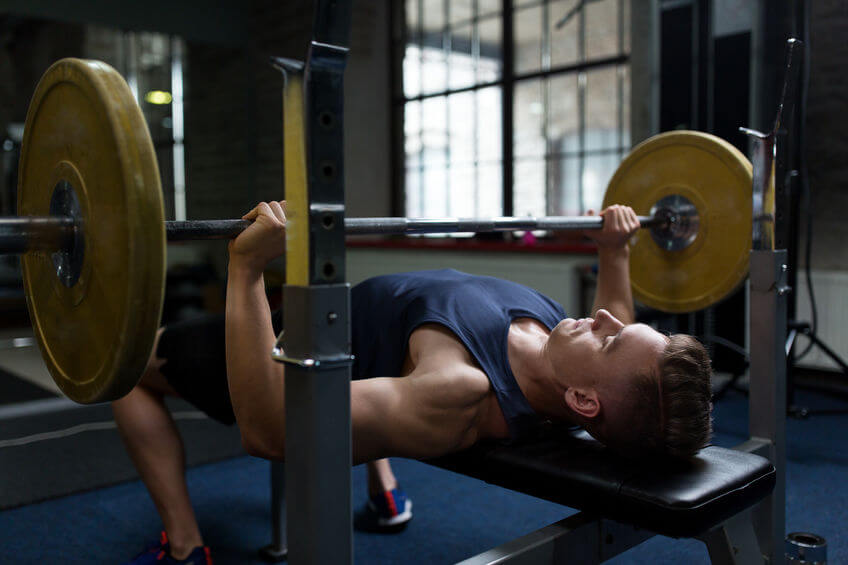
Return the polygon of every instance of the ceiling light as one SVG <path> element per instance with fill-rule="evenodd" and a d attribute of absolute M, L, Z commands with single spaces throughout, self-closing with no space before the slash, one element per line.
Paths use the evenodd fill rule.
<path fill-rule="evenodd" d="M 158 90 L 153 90 L 146 93 L 144 97 L 145 101 L 152 104 L 161 105 L 170 104 L 172 100 L 172 96 L 169 92 Z"/>

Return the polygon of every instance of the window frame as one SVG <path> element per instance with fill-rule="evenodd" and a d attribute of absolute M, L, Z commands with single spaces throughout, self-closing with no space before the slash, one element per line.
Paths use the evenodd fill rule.
<path fill-rule="evenodd" d="M 421 102 L 427 99 L 480 90 L 486 88 L 499 87 L 501 92 L 501 130 L 502 216 L 515 215 L 514 202 L 515 161 L 514 132 L 515 90 L 518 83 L 582 73 L 601 68 L 619 69 L 622 65 L 630 67 L 631 59 L 630 48 L 625 53 L 624 26 L 630 24 L 625 18 L 624 0 L 607 0 L 617 3 L 618 29 L 618 54 L 586 61 L 586 7 L 593 0 L 581 0 L 582 8 L 576 14 L 580 19 L 578 44 L 579 62 L 528 72 L 515 73 L 515 38 L 514 19 L 517 7 L 522 10 L 537 6 L 550 6 L 552 0 L 521 1 L 518 7 L 515 0 L 503 0 L 500 14 L 502 51 L 500 79 L 459 88 L 446 87 L 438 92 L 419 93 L 415 96 L 406 96 L 403 83 L 403 63 L 407 44 L 406 15 L 406 1 L 390 2 L 389 17 L 392 32 L 390 36 L 391 134 L 392 147 L 391 158 L 391 176 L 393 184 L 391 208 L 395 215 L 406 216 L 406 162 L 404 121 L 406 103 Z M 624 100 L 621 73 L 616 73 L 618 140 L 617 148 L 606 149 L 585 149 L 586 116 L 585 83 L 578 87 L 580 149 L 573 155 L 579 157 L 581 175 L 587 155 L 616 153 L 621 160 L 629 149 L 629 145 L 625 147 L 623 137 L 624 104 L 630 104 L 630 100 Z M 549 22 L 546 18 L 541 24 L 546 30 Z M 543 158 L 549 159 L 550 153 L 547 149 Z M 468 21 L 473 22 L 479 14 Z M 549 196 L 546 186 L 545 197 Z"/>

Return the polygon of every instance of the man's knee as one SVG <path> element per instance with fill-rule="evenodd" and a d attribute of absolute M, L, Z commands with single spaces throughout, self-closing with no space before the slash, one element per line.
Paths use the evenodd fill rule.
<path fill-rule="evenodd" d="M 136 388 L 140 387 L 154 393 L 161 395 L 179 396 L 162 372 L 161 368 L 167 360 L 157 357 L 157 350 L 160 338 L 163 332 L 164 328 L 160 328 L 157 333 L 154 342 L 147 364 L 141 377 L 136 385 Z"/>

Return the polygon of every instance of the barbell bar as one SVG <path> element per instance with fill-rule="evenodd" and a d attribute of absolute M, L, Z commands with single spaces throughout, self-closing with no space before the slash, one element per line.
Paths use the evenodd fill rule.
<path fill-rule="evenodd" d="M 503 232 L 536 230 L 555 231 L 595 230 L 603 228 L 603 218 L 590 216 L 552 216 L 548 217 L 443 218 L 414 218 L 396 217 L 344 218 L 345 232 L 349 235 L 430 234 Z M 72 249 L 82 224 L 76 218 L 69 216 L 45 216 L 41 217 L 0 217 L 0 253 L 24 253 L 31 250 L 55 251 Z M 212 220 L 165 221 L 166 237 L 168 241 L 227 239 L 235 238 L 253 222 L 247 220 L 226 219 Z M 681 221 L 676 214 L 668 213 L 663 215 L 638 217 L 642 228 L 668 229 Z"/>

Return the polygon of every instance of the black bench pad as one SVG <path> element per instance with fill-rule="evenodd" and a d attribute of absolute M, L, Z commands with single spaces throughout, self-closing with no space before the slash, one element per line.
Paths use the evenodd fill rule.
<path fill-rule="evenodd" d="M 707 447 L 690 461 L 677 461 L 660 458 L 637 460 L 626 459 L 612 452 L 582 430 L 549 427 L 531 440 L 507 445 L 500 443 L 481 443 L 466 451 L 426 461 L 431 464 L 500 486 L 615 520 L 631 524 L 671 537 L 694 537 L 712 528 L 767 496 L 775 485 L 775 469 L 766 458 L 721 447 Z"/>

